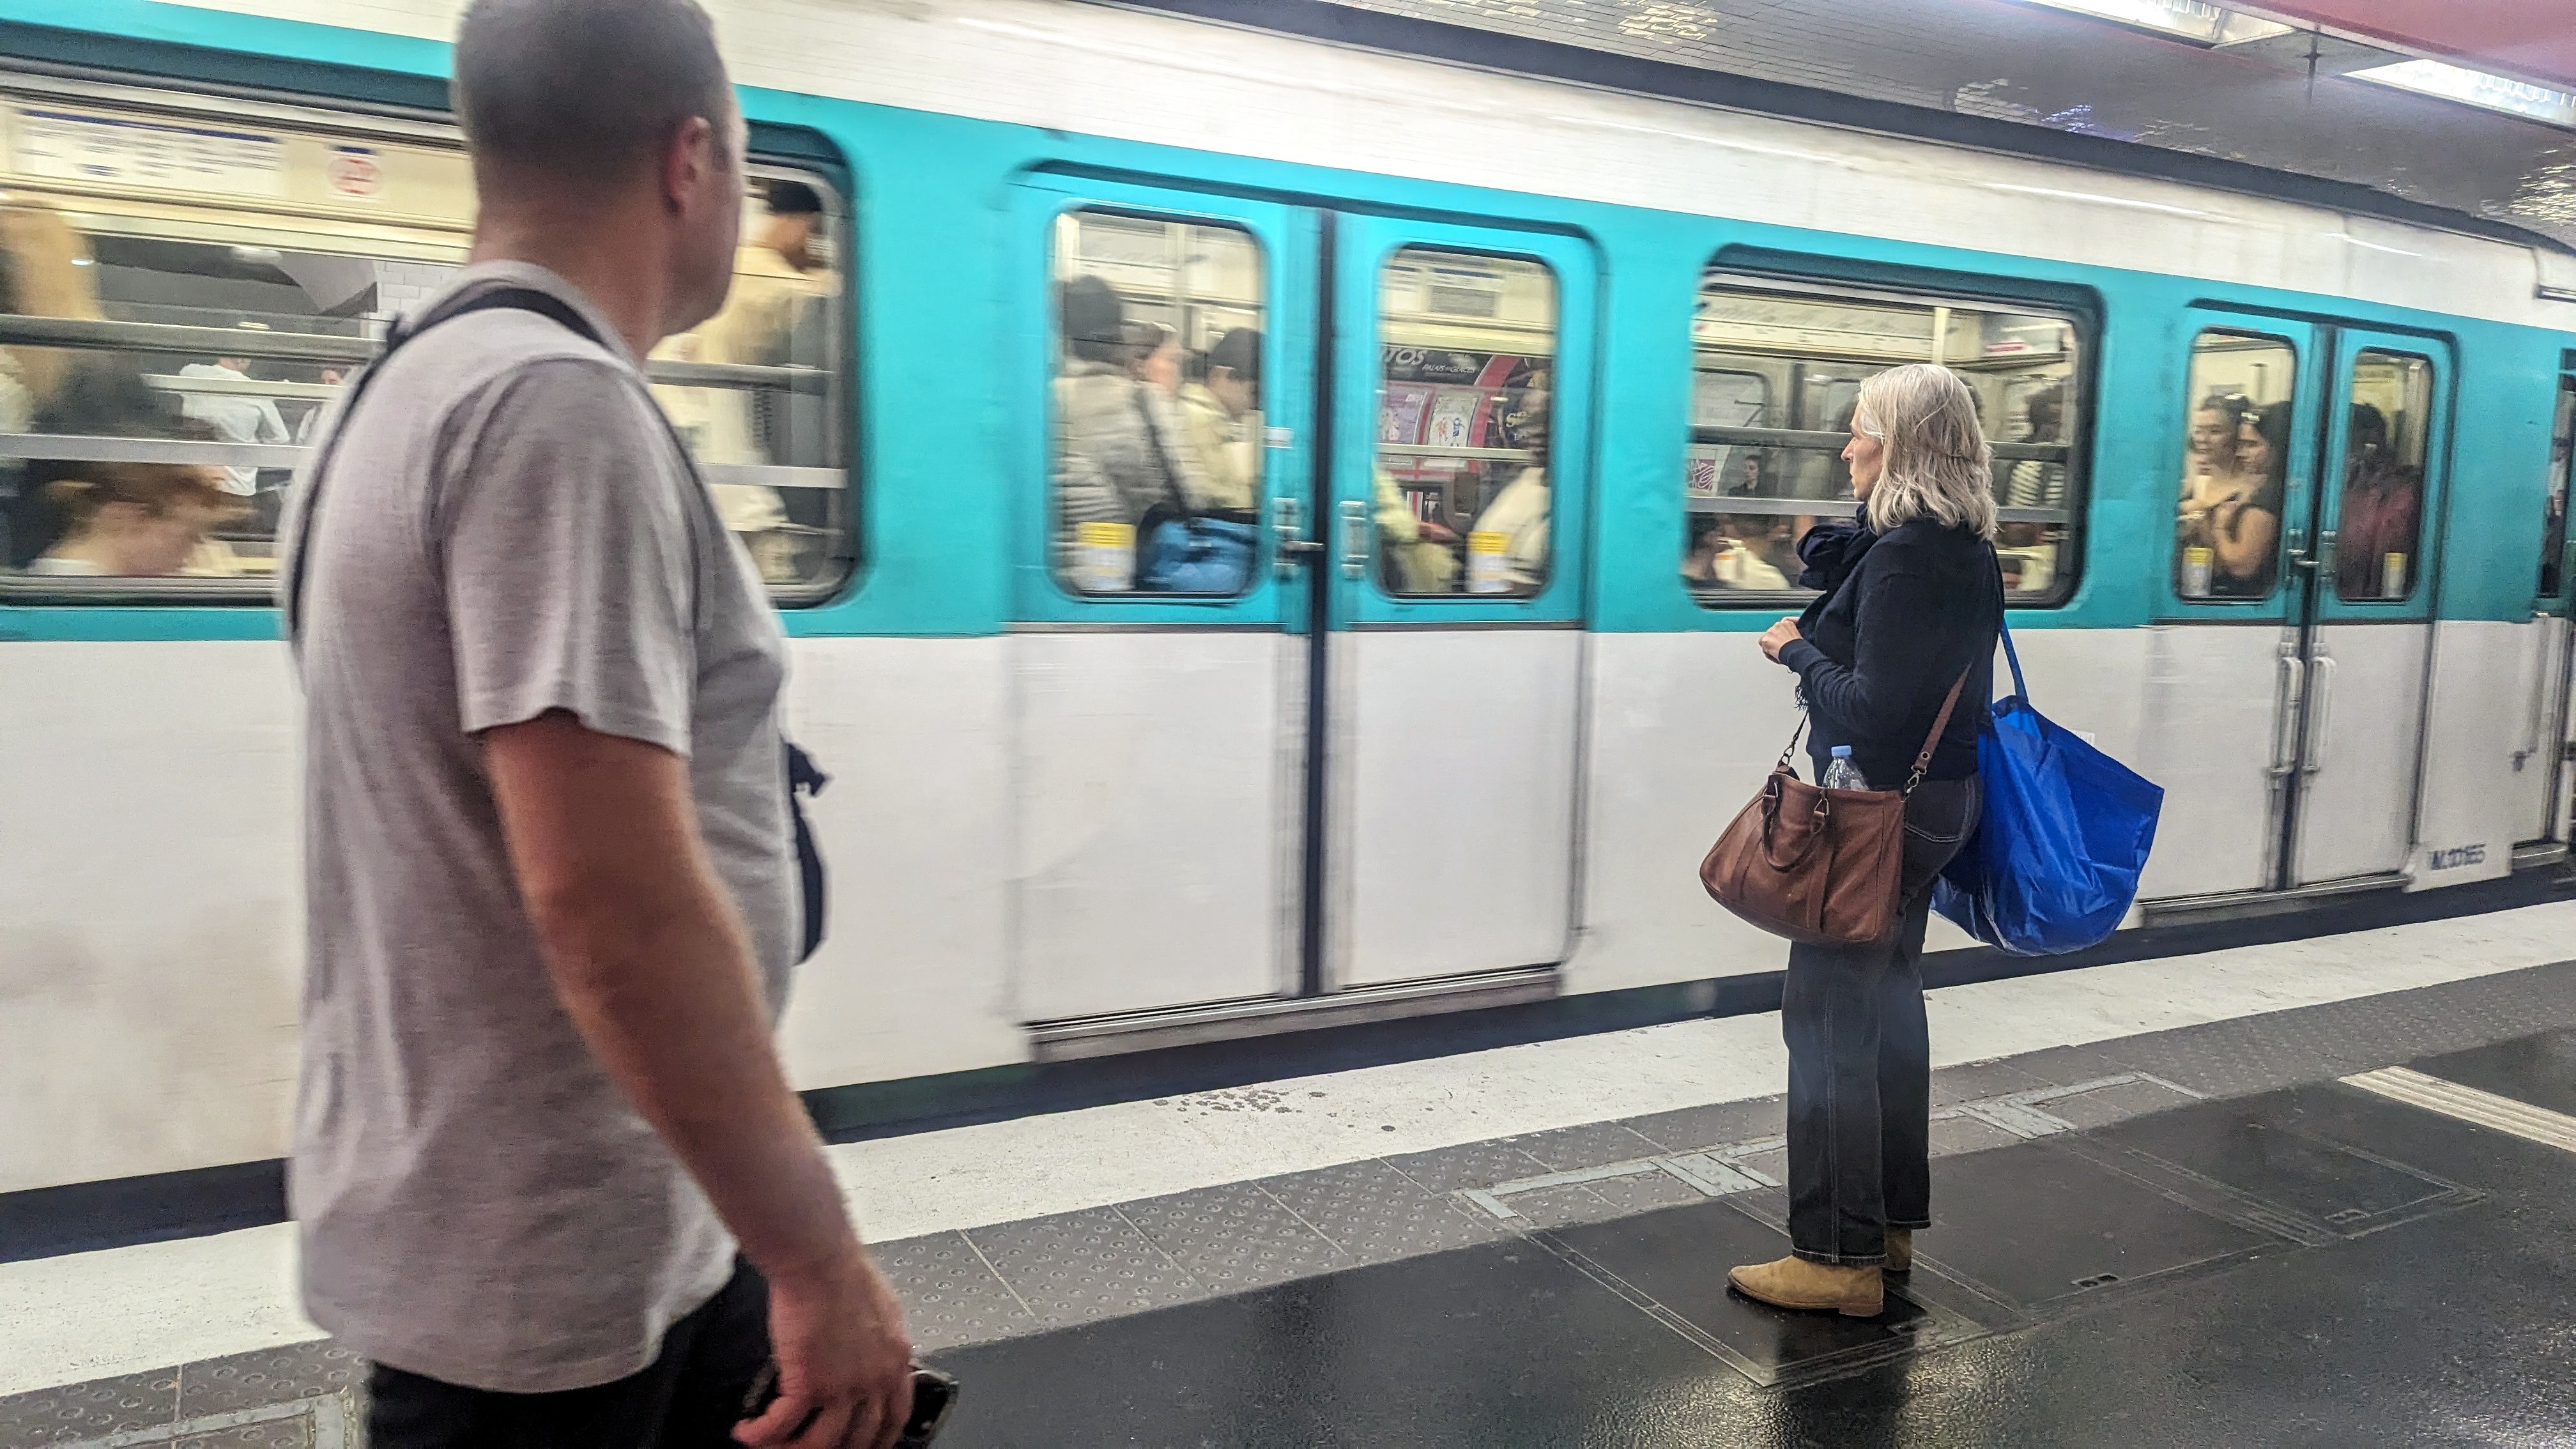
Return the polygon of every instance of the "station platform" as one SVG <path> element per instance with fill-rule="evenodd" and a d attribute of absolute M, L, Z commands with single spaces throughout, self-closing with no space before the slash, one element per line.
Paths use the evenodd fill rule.
<path fill-rule="evenodd" d="M 1936 1221 L 1878 1321 L 1779 1313 L 1728 1293 L 1725 1268 L 1785 1252 L 1777 1016 L 1702 1020 L 834 1147 L 925 1353 L 965 1383 L 945 1445 L 2563 1444 L 2576 1441 L 2576 1252 L 2576 901 L 2290 942 L 2112 965 L 1934 991 Z M 290 1233 L 269 1228 L 0 1265 L 0 1445 L 354 1446 L 363 1367 L 293 1312 Z"/>

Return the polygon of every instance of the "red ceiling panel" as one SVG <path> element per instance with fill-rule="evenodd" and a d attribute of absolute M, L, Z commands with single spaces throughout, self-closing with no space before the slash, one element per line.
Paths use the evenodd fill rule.
<path fill-rule="evenodd" d="M 2465 64 L 2576 91 L 2576 0 L 2256 0 L 2250 8 L 2380 40 L 2408 50 L 2454 58 Z"/>

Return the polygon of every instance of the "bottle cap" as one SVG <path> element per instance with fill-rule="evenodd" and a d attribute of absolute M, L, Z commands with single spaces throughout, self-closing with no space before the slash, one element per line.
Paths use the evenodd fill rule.
<path fill-rule="evenodd" d="M 1831 756 L 1835 758 L 1848 758 L 1852 753 L 1852 747 L 1848 745 L 1838 745 L 1831 748 Z"/>

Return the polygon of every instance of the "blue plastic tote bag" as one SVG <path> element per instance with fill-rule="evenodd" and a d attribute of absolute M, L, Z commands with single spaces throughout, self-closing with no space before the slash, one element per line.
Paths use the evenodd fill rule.
<path fill-rule="evenodd" d="M 2116 929 L 2132 903 L 2152 845 L 2164 791 L 2037 712 L 2031 703 L 2007 626 L 2000 636 L 2013 674 L 2014 694 L 1994 704 L 1978 739 L 1983 811 L 1979 829 L 1934 882 L 1934 908 L 1973 936 L 2012 955 L 2035 956 L 2071 952 L 2100 942 Z"/>

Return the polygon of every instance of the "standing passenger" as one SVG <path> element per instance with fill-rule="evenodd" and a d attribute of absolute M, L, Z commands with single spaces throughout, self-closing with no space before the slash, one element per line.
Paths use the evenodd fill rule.
<path fill-rule="evenodd" d="M 1059 518 L 1058 559 L 1061 577 L 1086 592 L 1123 592 L 1135 586 L 1136 532 L 1148 512 L 1179 498 L 1194 508 L 1204 501 L 1205 487 L 1181 440 L 1181 423 L 1171 398 L 1138 378 L 1138 357 L 1124 315 L 1124 304 L 1105 280 L 1085 273 L 1063 283 L 1059 298 L 1064 360 L 1054 384 L 1055 496 Z M 1103 543 L 1086 525 L 1105 526 L 1114 537 Z"/>
<path fill-rule="evenodd" d="M 183 395 L 182 408 L 186 415 L 209 422 L 226 441 L 247 444 L 286 444 L 293 440 L 272 399 L 226 390 L 222 392 L 190 392 Z M 189 364 L 179 369 L 178 377 L 222 384 L 248 384 L 248 359 L 227 356 L 209 364 Z M 257 492 L 257 466 L 226 466 L 227 491 L 247 498 Z"/>
<path fill-rule="evenodd" d="M 1917 363 L 1874 376 L 1861 389 L 1846 450 L 1862 525 L 1828 525 L 1805 551 L 1826 592 L 1797 619 L 1778 622 L 1758 641 L 1766 656 L 1796 672 L 1810 713 L 1809 750 L 1820 779 L 1833 746 L 1848 745 L 1869 789 L 1904 787 L 1953 683 L 1958 703 L 1905 807 L 1902 912 L 1895 936 L 1874 946 L 1792 946 L 1783 991 L 1783 1029 L 1790 1056 L 1788 1127 L 1791 1257 L 1729 1272 L 1737 1289 L 1776 1306 L 1874 1317 L 1882 1310 L 1882 1271 L 1910 1271 L 1913 1232 L 1929 1226 L 1929 1046 L 1919 962 L 1929 911 L 1929 884 L 1978 823 L 1977 736 L 1987 705 L 2004 598 L 1990 546 L 1996 527 L 1989 454 L 1972 390 L 1948 368 Z"/>
<path fill-rule="evenodd" d="M 671 359 L 716 364 L 779 366 L 795 362 L 794 342 L 809 313 L 832 294 L 833 276 L 812 250 L 823 209 L 820 195 L 804 183 L 775 179 L 763 189 L 766 216 L 758 236 L 736 252 L 735 275 L 724 308 L 686 336 L 670 339 L 658 352 Z M 760 466 L 819 461 L 793 456 L 784 425 L 791 395 L 768 389 L 660 387 L 655 392 L 692 440 L 699 456 L 715 463 Z M 764 484 L 719 483 L 709 485 L 728 530 L 744 536 L 766 581 L 786 582 L 797 572 L 783 531 L 790 513 L 778 489 Z"/>
<path fill-rule="evenodd" d="M 1239 326 L 1220 337 L 1207 354 L 1204 380 L 1187 383 L 1178 395 L 1186 438 L 1205 481 L 1207 511 L 1252 520 L 1260 485 L 1258 465 L 1261 454 L 1260 369 L 1263 336 L 1259 329 Z"/>
<path fill-rule="evenodd" d="M 725 1444 L 768 1357 L 778 1363 L 779 1398 L 740 1431 L 744 1444 L 881 1448 L 897 1435 L 909 1405 L 908 1347 L 898 1303 L 853 1233 L 840 1190 L 770 1039 L 797 946 L 797 889 L 780 720 L 784 641 L 752 572 L 653 404 L 638 359 L 719 309 L 733 269 L 745 135 L 706 15 L 692 0 L 477 0 L 461 23 L 454 90 L 479 193 L 471 264 L 406 323 L 411 337 L 327 430 L 319 471 L 298 489 L 287 597 L 306 699 L 308 971 L 291 1199 L 300 1230 L 304 1304 L 312 1319 L 372 1362 L 369 1442 L 377 1448 Z M 478 311 L 498 288 L 538 295 Z"/>
<path fill-rule="evenodd" d="M 2346 477 L 2341 497 L 2335 553 L 2338 597 L 2347 600 L 2397 600 L 2409 596 L 2416 574 L 2415 553 L 2421 525 L 2422 472 L 2397 454 L 2387 414 L 2373 404 L 2353 403 L 2349 413 Z"/>

